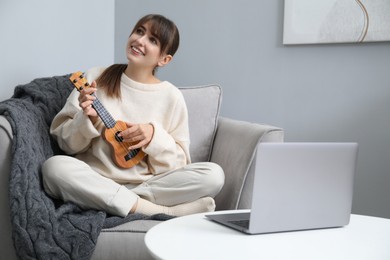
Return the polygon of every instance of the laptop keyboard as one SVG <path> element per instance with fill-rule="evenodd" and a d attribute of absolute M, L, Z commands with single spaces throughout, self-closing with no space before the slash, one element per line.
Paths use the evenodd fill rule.
<path fill-rule="evenodd" d="M 247 219 L 245 220 L 236 220 L 228 221 L 229 223 L 239 226 L 243 227 L 247 229 L 249 228 L 249 220 Z"/>

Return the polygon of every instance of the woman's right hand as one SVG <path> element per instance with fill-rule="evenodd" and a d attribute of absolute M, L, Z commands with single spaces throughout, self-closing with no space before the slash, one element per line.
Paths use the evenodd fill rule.
<path fill-rule="evenodd" d="M 91 94 L 95 93 L 97 90 L 96 85 L 96 81 L 92 82 L 91 86 L 80 91 L 80 94 L 78 99 L 79 101 L 79 105 L 82 109 L 85 115 L 89 116 L 90 120 L 94 123 L 98 120 L 98 115 L 96 111 L 92 106 L 92 104 L 96 98 L 96 97 Z"/>

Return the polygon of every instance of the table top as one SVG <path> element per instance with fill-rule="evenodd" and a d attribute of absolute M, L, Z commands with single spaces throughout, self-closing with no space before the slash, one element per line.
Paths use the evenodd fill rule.
<path fill-rule="evenodd" d="M 172 219 L 155 226 L 149 230 L 145 237 L 146 246 L 152 255 L 158 259 L 172 260 L 177 259 L 253 259 L 259 260 L 264 259 L 297 259 L 301 260 L 310 259 L 333 259 L 351 259 L 358 260 L 363 259 L 390 260 L 390 219 L 381 218 L 358 215 L 351 215 L 350 223 L 346 227 L 302 231 L 252 235 L 248 235 L 208 220 L 203 213 Z"/>

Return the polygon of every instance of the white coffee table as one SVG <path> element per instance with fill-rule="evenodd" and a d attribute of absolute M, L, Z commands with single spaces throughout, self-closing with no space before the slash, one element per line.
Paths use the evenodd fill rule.
<path fill-rule="evenodd" d="M 149 252 L 157 259 L 172 260 L 176 259 L 183 260 L 227 259 L 242 260 L 254 259 L 258 260 L 265 259 L 271 259 L 276 260 L 280 259 L 319 260 L 323 259 L 330 260 L 344 259 L 363 260 L 390 260 L 390 219 L 379 218 L 359 215 L 351 215 L 351 220 L 349 226 L 338 228 L 256 235 L 247 235 L 215 223 L 205 218 L 203 214 L 196 214 L 170 220 L 157 225 L 148 231 L 145 237 L 145 242 Z"/>

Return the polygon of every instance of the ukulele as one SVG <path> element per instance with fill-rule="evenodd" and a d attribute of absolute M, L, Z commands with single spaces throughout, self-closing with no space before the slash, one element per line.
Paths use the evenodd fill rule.
<path fill-rule="evenodd" d="M 122 121 L 116 121 L 111 115 L 103 106 L 100 101 L 96 98 L 92 105 L 103 122 L 105 126 L 103 133 L 103 137 L 112 149 L 112 158 L 114 162 L 118 167 L 127 169 L 132 167 L 140 162 L 144 158 L 145 154 L 140 148 L 132 150 L 129 150 L 128 147 L 134 143 L 128 142 L 123 142 L 123 138 L 117 135 L 123 130 L 127 129 L 126 123 Z M 90 85 L 84 76 L 82 72 L 76 72 L 71 75 L 70 80 L 79 92 L 83 89 L 90 87 Z M 96 97 L 95 93 L 91 94 Z"/>

